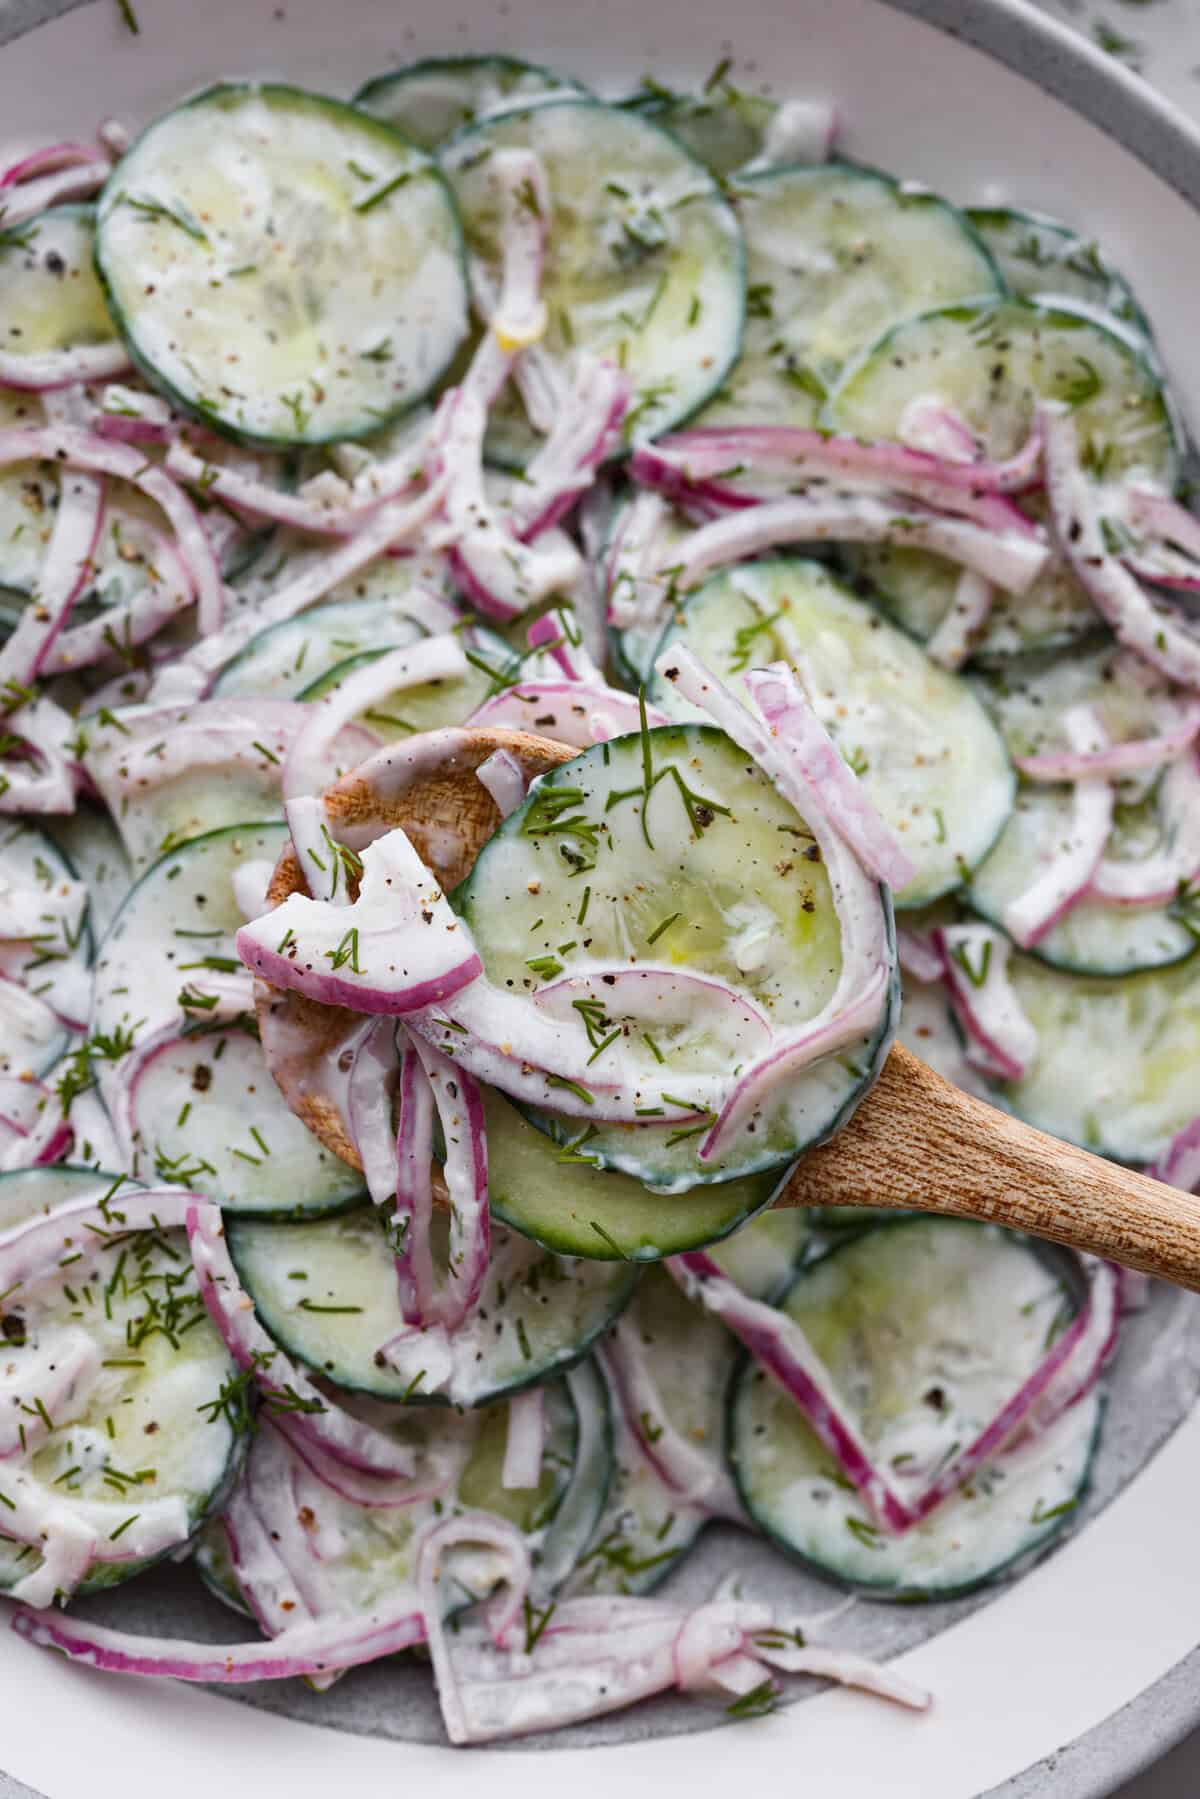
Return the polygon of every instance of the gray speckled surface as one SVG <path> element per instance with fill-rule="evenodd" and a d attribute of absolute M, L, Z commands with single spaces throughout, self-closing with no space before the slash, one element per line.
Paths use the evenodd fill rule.
<path fill-rule="evenodd" d="M 1096 1481 L 1082 1521 L 1106 1503 L 1159 1445 L 1200 1393 L 1200 1306 L 1185 1296 L 1159 1290 L 1150 1311 L 1134 1322 L 1124 1345 Z M 1135 1775 L 1193 1726 L 1200 1649 L 1159 1684 L 1096 1730 L 995 1792 L 1007 1799 L 1096 1799 Z M 1046 15 L 1081 31 L 1122 69 L 1143 75 L 1171 99 L 1200 117 L 1200 0 L 1041 0 Z M 1078 62 L 1064 44 L 1044 39 L 1037 44 L 1037 73 L 1045 86 L 1104 123 L 1177 187 L 1200 201 L 1200 148 L 1139 95 L 1140 81 L 1108 82 L 1104 68 Z M 325 1698 L 269 1686 L 243 1694 L 247 1702 L 346 1729 L 441 1740 L 425 1670 L 392 1666 L 356 1672 Z M 197 1594 L 187 1574 L 170 1570 L 92 1609 L 116 1611 L 133 1627 L 186 1629 L 218 1638 L 235 1634 L 228 1613 Z M 1034 44 L 1022 8 L 996 0 L 890 0 L 893 4 L 974 41 L 1017 67 L 1029 67 Z M 983 1597 L 921 1611 L 860 1605 L 846 1622 L 845 1640 L 881 1655 L 900 1651 L 982 1603 Z M 734 1552 L 749 1586 L 779 1590 L 781 1562 L 766 1548 L 722 1528 L 712 1531 L 674 1583 L 681 1595 L 706 1595 Z M 1200 1790 L 1200 1752 L 1188 1746 L 1120 1791 L 1122 1799 L 1193 1799 Z M 685 1705 L 665 1700 L 621 1722 L 608 1722 L 586 1733 L 592 1742 L 706 1727 L 710 1722 Z M 8 38 L 77 5 L 80 0 L 0 0 L 0 36 Z M 821 1603 L 829 1590 L 799 1570 L 787 1569 L 790 1596 L 801 1606 Z M 41 1799 L 30 1789 L 0 1774 L 0 1799 Z M 551 1752 L 568 1749 L 573 1738 L 564 1734 L 548 1743 Z"/>

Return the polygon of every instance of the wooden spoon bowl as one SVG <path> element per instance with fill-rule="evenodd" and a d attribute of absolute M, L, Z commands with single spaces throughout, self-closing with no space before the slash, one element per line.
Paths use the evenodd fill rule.
<path fill-rule="evenodd" d="M 904 1047 L 895 1044 L 875 1085 L 833 1140 L 802 1157 L 775 1204 L 904 1208 L 989 1221 L 1088 1252 L 1200 1292 L 1200 1199 L 1044 1133 L 951 1085 Z M 359 851 L 386 831 L 401 826 L 447 892 L 463 880 L 500 820 L 500 812 L 475 772 L 494 751 L 504 748 L 516 759 L 528 781 L 575 757 L 575 749 L 531 734 L 499 729 L 450 729 L 382 750 L 333 786 L 324 799 L 340 840 Z M 274 989 L 256 983 L 259 1020 L 281 1088 L 292 1107 L 331 1151 L 356 1168 L 362 1166 L 328 1086 L 328 1069 L 363 1023 L 359 1015 Z M 307 886 L 290 845 L 280 859 L 267 895 L 273 905 Z"/>

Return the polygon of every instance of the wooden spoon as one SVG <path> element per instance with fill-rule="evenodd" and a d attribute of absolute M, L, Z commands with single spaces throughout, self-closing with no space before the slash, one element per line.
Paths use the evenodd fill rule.
<path fill-rule="evenodd" d="M 1200 1292 L 1200 1199 L 1063 1142 L 956 1088 L 897 1043 L 872 1090 L 832 1141 L 802 1157 L 776 1204 L 902 1208 L 986 1220 L 1100 1256 Z M 386 830 L 401 825 L 447 889 L 463 879 L 499 821 L 499 810 L 476 778 L 477 766 L 500 747 L 516 758 L 528 780 L 570 759 L 578 752 L 551 740 L 505 730 L 454 729 L 379 753 L 328 790 L 325 803 L 342 839 L 358 849 Z M 287 1028 L 305 1046 L 296 1076 L 280 1083 L 291 1104 L 333 1153 L 359 1167 L 358 1156 L 335 1109 L 324 1104 L 318 1088 L 330 1054 L 363 1023 L 359 1016 L 259 985 L 259 1014 L 264 1030 Z M 281 858 L 269 894 L 275 904 L 305 884 L 290 847 Z"/>

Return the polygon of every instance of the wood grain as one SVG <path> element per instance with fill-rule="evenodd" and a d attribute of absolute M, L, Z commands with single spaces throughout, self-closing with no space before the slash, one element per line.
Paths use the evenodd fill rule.
<path fill-rule="evenodd" d="M 1097 1255 L 1200 1292 L 1200 1199 L 1052 1137 L 955 1088 L 901 1045 L 895 1045 L 874 1088 L 834 1140 L 803 1157 L 776 1204 L 897 1207 L 984 1219 Z"/>

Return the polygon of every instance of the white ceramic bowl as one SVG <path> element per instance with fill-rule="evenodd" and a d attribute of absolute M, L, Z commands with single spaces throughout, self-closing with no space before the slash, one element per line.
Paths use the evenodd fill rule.
<path fill-rule="evenodd" d="M 131 37 L 114 0 L 14 0 L 0 15 L 0 116 L 5 137 L 31 144 L 80 135 L 107 113 L 137 123 L 210 79 L 272 73 L 333 93 L 349 93 L 368 75 L 428 53 L 501 49 L 566 67 L 606 91 L 621 91 L 648 69 L 680 87 L 702 79 L 722 54 L 734 54 L 742 84 L 837 100 L 847 154 L 925 181 L 957 201 L 1012 201 L 1057 214 L 1095 233 L 1132 277 L 1153 322 L 1185 412 L 1200 418 L 1200 347 L 1192 275 L 1200 242 L 1200 138 L 1140 83 L 1017 0 L 741 0 L 732 15 L 718 0 L 499 0 L 492 6 L 451 0 L 136 0 L 142 32 Z M 995 1788 L 1075 1799 L 1100 1795 L 1166 1749 L 1200 1714 L 1184 1662 L 1200 1638 L 1199 1415 L 1192 1413 L 1102 1515 L 1024 1580 L 904 1657 L 899 1664 L 937 1694 L 934 1714 L 919 1718 L 843 1692 L 825 1693 L 761 1723 L 602 1748 L 465 1753 L 321 1730 L 190 1689 L 100 1677 L 30 1650 L 0 1628 L 0 1763 L 16 1780 L 56 1799 L 208 1799 L 218 1790 L 256 1799 L 380 1795 L 436 1783 L 439 1799 L 473 1799 L 485 1782 L 492 1799 L 558 1799 L 619 1789 L 624 1799 L 686 1791 L 722 1792 L 751 1772 L 756 1787 L 845 1799 L 968 1799 Z M 1163 1361 L 1124 1371 L 1122 1404 L 1163 1408 Z M 1181 1346 L 1198 1338 L 1191 1301 L 1165 1313 Z M 1163 1429 L 1180 1411 L 1178 1378 Z M 0 1795 L 24 1791 L 0 1778 Z"/>

